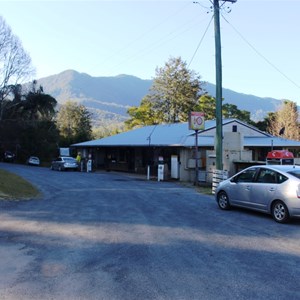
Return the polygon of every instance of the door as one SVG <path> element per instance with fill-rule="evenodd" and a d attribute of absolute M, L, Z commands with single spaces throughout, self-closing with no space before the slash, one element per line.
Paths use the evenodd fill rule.
<path fill-rule="evenodd" d="M 176 179 L 180 178 L 179 177 L 179 168 L 178 155 L 172 155 L 171 158 L 171 178 Z"/>
<path fill-rule="evenodd" d="M 259 172 L 255 183 L 253 183 L 253 187 L 250 194 L 250 198 L 252 205 L 253 208 L 264 211 L 267 211 L 268 205 L 273 199 L 274 199 L 278 183 L 277 182 L 277 172 L 269 169 L 261 168 Z"/>
<path fill-rule="evenodd" d="M 257 170 L 258 169 L 254 167 L 245 170 L 233 178 L 232 182 L 228 191 L 230 200 L 233 205 L 236 205 L 245 207 L 249 207 L 251 202 L 251 193 L 253 186 L 253 184 Z"/>

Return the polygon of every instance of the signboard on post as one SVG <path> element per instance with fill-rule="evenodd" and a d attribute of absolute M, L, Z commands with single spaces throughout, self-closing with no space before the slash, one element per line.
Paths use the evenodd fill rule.
<path fill-rule="evenodd" d="M 198 131 L 200 130 L 204 130 L 205 128 L 205 121 L 204 116 L 206 115 L 202 112 L 190 112 L 189 119 L 189 130 L 195 130 L 195 154 L 196 152 L 195 159 L 196 164 L 195 167 L 195 185 L 198 185 L 199 164 L 198 149 Z"/>
<path fill-rule="evenodd" d="M 202 112 L 190 112 L 189 119 L 189 129 L 192 130 L 204 130 L 205 128 L 205 114 Z"/>

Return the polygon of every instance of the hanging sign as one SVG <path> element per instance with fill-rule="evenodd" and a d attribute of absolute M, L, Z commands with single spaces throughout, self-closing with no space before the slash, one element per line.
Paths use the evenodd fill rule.
<path fill-rule="evenodd" d="M 189 116 L 189 129 L 192 130 L 204 130 L 205 128 L 205 117 L 204 119 L 205 114 L 202 112 L 191 112 Z"/>

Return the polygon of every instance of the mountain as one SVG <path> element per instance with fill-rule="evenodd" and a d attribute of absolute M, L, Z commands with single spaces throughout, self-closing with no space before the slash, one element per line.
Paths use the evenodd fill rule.
<path fill-rule="evenodd" d="M 151 80 L 143 80 L 133 76 L 125 75 L 121 75 L 114 77 L 93 77 L 87 74 L 78 72 L 73 70 L 67 70 L 59 74 L 43 78 L 37 80 L 38 84 L 42 86 L 45 93 L 49 94 L 55 98 L 59 104 L 63 104 L 69 100 L 75 101 L 86 106 L 93 114 L 97 125 L 122 122 L 128 118 L 127 113 L 127 109 L 131 106 L 138 105 L 143 97 L 147 94 L 152 82 Z"/>
<path fill-rule="evenodd" d="M 75 101 L 86 106 L 94 115 L 95 123 L 99 125 L 122 122 L 128 118 L 127 109 L 131 106 L 138 106 L 141 100 L 149 91 L 152 84 L 152 80 L 144 80 L 134 76 L 126 75 L 121 75 L 113 77 L 93 77 L 87 74 L 78 72 L 73 70 L 67 70 L 59 74 L 43 78 L 37 80 L 38 84 L 42 86 L 45 93 L 49 94 L 55 98 L 59 104 L 63 104 L 69 100 Z M 249 111 L 253 120 L 261 120 L 268 112 L 276 110 L 282 101 L 271 98 L 262 98 L 255 96 L 238 93 L 223 87 L 223 93 L 224 103 L 228 103 L 236 105 L 238 109 Z M 210 95 L 215 96 L 215 85 L 206 82 L 205 89 Z"/>

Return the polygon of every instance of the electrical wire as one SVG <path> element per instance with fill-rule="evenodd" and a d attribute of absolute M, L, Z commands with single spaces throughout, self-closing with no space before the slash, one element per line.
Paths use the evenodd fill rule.
<path fill-rule="evenodd" d="M 132 61 L 142 56 L 146 53 L 151 53 L 154 49 L 158 48 L 162 45 L 165 44 L 170 41 L 173 40 L 180 35 L 184 34 L 186 32 L 191 29 L 190 24 L 190 23 L 194 22 L 194 19 L 199 23 L 199 19 L 197 15 L 195 18 L 191 20 L 190 20 L 184 24 L 186 28 L 185 27 L 184 29 L 182 24 L 178 25 L 178 28 L 176 28 L 167 34 L 162 37 L 154 43 L 150 45 L 146 46 L 142 49 L 139 50 L 134 54 L 113 66 L 110 68 L 114 69 L 122 64 L 131 60 Z"/>
<path fill-rule="evenodd" d="M 162 22 L 158 23 L 154 26 L 153 26 L 148 30 L 139 35 L 139 36 L 122 47 L 117 50 L 104 60 L 107 61 L 111 61 L 111 59 L 115 56 L 120 53 L 122 53 L 131 46 L 135 44 L 139 41 L 144 38 L 149 34 L 158 28 L 163 24 L 167 22 L 170 18 L 176 16 L 177 14 L 182 12 L 186 7 L 190 5 L 190 3 L 187 3 L 179 9 L 172 14 L 168 15 Z"/>
<path fill-rule="evenodd" d="M 222 15 L 221 15 L 222 17 L 232 28 L 249 47 L 264 60 L 272 67 L 284 77 L 290 82 L 298 88 L 300 89 L 300 85 L 299 85 L 294 81 L 290 78 L 277 67 L 269 60 L 256 49 L 253 45 L 249 43 L 246 39 L 231 23 Z"/>
<path fill-rule="evenodd" d="M 190 66 L 198 50 L 201 45 L 208 30 L 214 17 L 214 16 L 213 14 L 209 22 L 203 35 L 193 55 L 188 65 L 188 67 Z"/>

